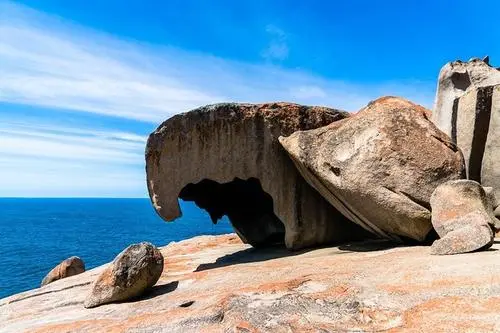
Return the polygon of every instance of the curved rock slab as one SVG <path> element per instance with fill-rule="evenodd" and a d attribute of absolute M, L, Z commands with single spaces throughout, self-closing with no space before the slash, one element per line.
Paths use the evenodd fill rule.
<path fill-rule="evenodd" d="M 73 256 L 63 261 L 51 270 L 44 278 L 41 283 L 41 286 L 44 286 L 48 284 L 61 279 L 79 274 L 85 272 L 85 265 L 83 261 L 79 257 Z"/>
<path fill-rule="evenodd" d="M 312 107 L 286 103 L 258 104 L 225 104 L 206 106 L 168 119 L 149 137 L 146 152 L 147 183 L 151 200 L 159 215 L 167 221 L 172 221 L 181 215 L 178 198 L 193 201 L 200 207 L 208 211 L 214 223 L 222 216 L 227 215 L 237 233 L 243 241 L 254 246 L 262 246 L 285 241 L 287 247 L 293 249 L 347 240 L 366 235 L 363 230 L 350 222 L 335 209 L 304 181 L 279 143 L 278 136 L 289 135 L 296 131 L 317 128 L 347 117 L 349 113 L 322 107 Z"/>
<path fill-rule="evenodd" d="M 432 193 L 437 186 L 445 181 L 464 178 L 464 164 L 462 154 L 454 144 L 428 120 L 428 110 L 401 98 L 391 97 L 383 97 L 373 102 L 354 116 L 319 129 L 297 132 L 288 137 L 280 137 L 280 142 L 290 155 L 303 176 L 318 192 L 347 217 L 364 228 L 382 237 L 398 240 L 406 238 L 423 241 L 432 229 L 429 200 Z"/>
<path fill-rule="evenodd" d="M 500 84 L 500 70 L 489 65 L 489 56 L 481 60 L 475 57 L 467 62 L 455 61 L 448 63 L 441 69 L 438 80 L 437 93 L 432 116 L 433 122 L 446 134 L 451 137 L 452 141 L 456 143 L 456 135 L 459 131 L 457 128 L 457 117 L 458 103 L 457 99 L 464 95 L 468 91 L 483 87 Z"/>
<path fill-rule="evenodd" d="M 121 252 L 106 269 L 102 272 L 94 283 L 91 290 L 84 303 L 85 308 L 93 308 L 101 305 L 119 301 L 125 301 L 139 296 L 148 289 L 154 286 L 161 276 L 163 270 L 164 262 L 162 253 L 153 245 L 147 242 L 131 245 Z"/>
<path fill-rule="evenodd" d="M 433 227 L 441 238 L 434 242 L 431 249 L 431 253 L 439 255 L 450 254 L 465 253 L 488 248 L 493 244 L 494 238 L 494 234 L 492 228 L 494 228 L 496 219 L 493 213 L 493 209 L 491 199 L 480 184 L 474 181 L 468 180 L 457 180 L 447 182 L 437 187 L 433 193 L 430 200 L 432 211 L 432 221 Z"/>

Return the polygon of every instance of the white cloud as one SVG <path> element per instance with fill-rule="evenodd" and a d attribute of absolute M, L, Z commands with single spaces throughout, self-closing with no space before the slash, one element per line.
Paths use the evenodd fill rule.
<path fill-rule="evenodd" d="M 355 112 L 369 101 L 383 95 L 396 95 L 403 96 L 429 107 L 434 96 L 434 84 L 415 82 L 390 82 L 367 84 L 334 80 L 297 70 L 286 69 L 269 64 L 248 64 L 180 50 L 169 47 L 122 40 L 104 33 L 80 27 L 13 3 L 0 0 L 0 102 L 49 108 L 52 114 L 58 114 L 57 109 L 78 116 L 91 113 L 148 122 L 157 124 L 175 114 L 206 104 L 225 101 L 254 102 L 287 101 L 306 104 L 330 106 Z M 144 196 L 146 192 L 144 166 L 144 149 L 146 138 L 132 130 L 88 129 L 56 123 L 55 119 L 46 119 L 46 123 L 33 122 L 13 112 L 0 120 L 0 196 Z M 287 33 L 274 26 L 267 26 L 270 43 L 262 55 L 269 60 L 282 60 L 288 57 Z M 44 118 L 44 111 L 40 111 L 39 118 Z"/>
<path fill-rule="evenodd" d="M 109 115 L 158 123 L 172 115 L 206 104 L 225 101 L 265 102 L 280 100 L 329 105 L 338 108 L 357 110 L 380 93 L 422 98 L 416 101 L 430 106 L 433 95 L 434 84 L 428 86 L 418 85 L 419 90 L 425 89 L 424 94 L 415 95 L 412 88 L 403 83 L 383 83 L 370 85 L 334 81 L 296 70 L 288 70 L 270 65 L 255 65 L 220 59 L 207 55 L 184 52 L 176 49 L 123 41 L 99 32 L 75 26 L 8 2 L 0 3 L 0 101 L 12 103 L 33 105 Z M 286 33 L 271 24 L 266 28 L 272 40 L 266 55 L 277 60 L 287 57 Z M 304 90 L 307 86 L 314 87 L 315 94 Z M 395 87 L 391 91 L 382 88 Z"/>
<path fill-rule="evenodd" d="M 36 162 L 32 157 L 2 156 L 0 160 L 1 169 L 0 182 L 0 196 L 19 197 L 140 197 L 147 196 L 145 175 L 136 169 L 126 168 L 118 164 L 112 165 L 75 161 L 36 158 Z"/>
<path fill-rule="evenodd" d="M 66 127 L 19 125 L 12 123 L 0 123 L 0 196 L 144 196 L 146 192 L 144 169 L 144 148 L 146 138 L 134 133 L 118 132 L 110 130 L 89 130 Z"/>
<path fill-rule="evenodd" d="M 44 127 L 39 128 L 32 126 L 8 124 L 2 123 L 0 127 L 0 155 L 23 156 L 39 157 L 78 161 L 99 161 L 116 163 L 141 165 L 144 158 L 144 150 L 146 138 L 133 133 L 128 133 L 109 131 L 95 131 L 72 128 Z"/>

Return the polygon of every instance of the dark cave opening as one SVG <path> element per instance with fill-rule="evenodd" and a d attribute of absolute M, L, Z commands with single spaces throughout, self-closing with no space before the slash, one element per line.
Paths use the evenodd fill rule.
<path fill-rule="evenodd" d="M 208 212 L 214 224 L 226 214 L 237 234 L 246 242 L 255 247 L 263 247 L 284 244 L 285 229 L 283 224 L 274 213 L 272 197 L 267 193 L 263 189 L 258 178 L 251 178 L 244 180 L 236 177 L 233 181 L 226 183 L 219 183 L 209 179 L 205 179 L 195 184 L 190 183 L 183 188 L 179 194 L 179 198 L 186 201 L 193 201 L 199 207 Z"/>

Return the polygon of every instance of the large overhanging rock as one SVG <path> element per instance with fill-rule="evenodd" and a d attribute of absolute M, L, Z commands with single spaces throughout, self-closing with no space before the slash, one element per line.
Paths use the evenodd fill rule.
<path fill-rule="evenodd" d="M 433 122 L 446 134 L 451 137 L 452 141 L 456 143 L 457 125 L 458 99 L 469 91 L 477 88 L 500 84 L 500 71 L 489 65 L 489 58 L 487 57 L 482 60 L 474 58 L 467 62 L 457 61 L 447 63 L 440 71 L 438 82 L 437 93 L 432 118 Z"/>
<path fill-rule="evenodd" d="M 168 221 L 174 220 L 181 215 L 178 198 L 193 201 L 200 207 L 207 210 L 214 223 L 224 215 L 228 216 L 235 230 L 242 240 L 255 246 L 266 245 L 285 241 L 287 247 L 293 249 L 341 241 L 366 236 L 365 231 L 349 221 L 308 185 L 298 172 L 278 141 L 280 135 L 289 135 L 298 130 L 314 129 L 348 117 L 348 113 L 321 107 L 310 107 L 284 103 L 256 104 L 220 104 L 203 107 L 168 119 L 149 137 L 146 152 L 146 165 L 148 189 L 153 205 L 161 217 Z"/>
<path fill-rule="evenodd" d="M 403 99 L 392 97 L 384 97 L 373 102 L 354 116 L 315 130 L 297 132 L 288 137 L 281 137 L 280 141 L 292 158 L 305 179 L 313 186 L 333 205 L 346 216 L 364 228 L 383 237 L 399 240 L 406 238 L 423 241 L 432 229 L 429 200 L 432 193 L 438 185 L 448 180 L 464 178 L 464 164 L 462 154 L 446 135 L 441 132 L 428 119 L 428 110 Z"/>

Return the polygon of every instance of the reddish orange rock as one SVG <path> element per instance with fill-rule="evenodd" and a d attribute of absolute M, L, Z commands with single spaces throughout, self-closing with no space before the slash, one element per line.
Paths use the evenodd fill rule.
<path fill-rule="evenodd" d="M 430 256 L 430 246 L 397 247 L 386 241 L 365 242 L 292 253 L 283 248 L 265 249 L 254 249 L 240 242 L 236 235 L 202 236 L 168 245 L 160 250 L 166 259 L 162 276 L 150 292 L 132 302 L 103 305 L 97 308 L 85 309 L 82 303 L 91 288 L 91 284 L 106 267 L 101 267 L 47 286 L 0 300 L 0 332 L 88 333 L 97 332 L 356 332 L 494 332 L 500 330 L 500 259 L 499 243 L 495 243 L 490 251 L 463 254 L 458 256 Z"/>
<path fill-rule="evenodd" d="M 85 265 L 83 261 L 79 257 L 73 256 L 63 261 L 51 270 L 45 277 L 42 281 L 41 286 L 43 286 L 58 280 L 65 278 L 85 272 Z"/>

